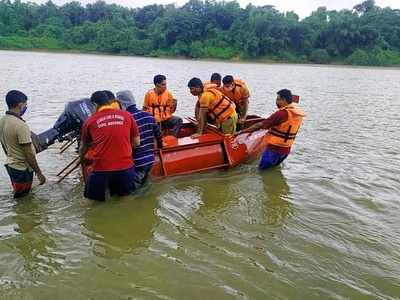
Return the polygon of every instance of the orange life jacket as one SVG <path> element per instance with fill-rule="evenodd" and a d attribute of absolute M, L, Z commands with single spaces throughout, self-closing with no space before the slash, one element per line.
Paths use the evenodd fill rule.
<path fill-rule="evenodd" d="M 158 94 L 153 90 L 155 89 L 150 89 L 152 90 L 149 90 L 146 96 L 150 97 L 148 102 L 144 104 L 144 110 L 152 114 L 157 122 L 160 122 L 168 119 L 171 118 L 173 109 L 169 100 L 171 96 L 168 90 L 164 91 L 162 94 Z"/>
<path fill-rule="evenodd" d="M 267 136 L 266 134 L 266 139 L 268 143 L 276 146 L 285 147 L 291 147 L 294 142 L 297 133 L 302 123 L 302 121 L 306 114 L 297 104 L 292 103 L 280 109 L 281 110 L 286 110 L 288 114 L 288 119 L 283 123 L 277 126 L 271 127 L 268 131 Z"/>
<path fill-rule="evenodd" d="M 209 80 L 207 80 L 203 82 L 203 86 L 204 90 L 207 90 L 212 88 L 220 90 L 221 88 L 222 87 L 218 87 L 215 83 L 213 83 Z"/>
<path fill-rule="evenodd" d="M 228 92 L 222 87 L 221 90 L 224 94 L 225 95 L 231 99 L 235 104 L 240 104 L 242 101 L 243 96 L 241 91 L 242 87 L 245 87 L 247 90 L 247 87 L 244 81 L 240 80 L 242 79 L 235 78 L 234 81 L 235 86 L 233 90 Z"/>
<path fill-rule="evenodd" d="M 215 120 L 220 123 L 224 122 L 226 120 L 236 112 L 235 108 L 236 108 L 234 103 L 217 89 L 211 88 L 205 91 L 205 92 L 209 92 L 213 94 L 214 96 L 214 100 L 209 103 L 208 111 L 208 115 L 211 119 Z"/>

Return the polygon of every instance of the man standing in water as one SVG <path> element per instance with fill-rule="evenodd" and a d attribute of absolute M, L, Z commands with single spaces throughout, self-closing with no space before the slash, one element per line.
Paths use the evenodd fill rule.
<path fill-rule="evenodd" d="M 181 118 L 173 115 L 176 109 L 177 104 L 171 93 L 167 89 L 167 83 L 165 75 L 156 75 L 153 80 L 155 87 L 151 89 L 146 93 L 143 105 L 143 110 L 153 115 L 157 123 L 159 123 L 163 129 L 168 128 L 172 129 L 172 132 L 175 137 L 178 137 L 178 134 L 183 122 Z"/>
<path fill-rule="evenodd" d="M 84 194 L 87 199 L 92 200 L 104 201 L 107 187 L 112 195 L 125 196 L 134 191 L 134 181 L 135 177 L 134 164 L 132 157 L 133 149 L 140 144 L 140 139 L 138 130 L 136 123 L 128 112 L 115 108 L 112 104 L 112 102 L 104 91 L 97 91 L 91 95 L 91 100 L 96 106 L 96 112 L 84 122 L 82 129 L 80 155 L 81 161 L 85 161 L 85 156 L 90 147 L 93 161 L 93 170 L 86 180 L 85 190 Z M 86 201 L 81 203 L 84 205 L 91 203 Z"/>
<path fill-rule="evenodd" d="M 241 131 L 241 133 L 250 133 L 260 129 L 269 129 L 266 138 L 268 143 L 266 148 L 263 153 L 259 166 L 260 169 L 267 169 L 278 165 L 286 159 L 289 154 L 297 133 L 306 114 L 297 104 L 292 102 L 292 95 L 290 90 L 286 89 L 283 89 L 277 92 L 276 104 L 279 110 L 269 116 L 266 120 Z"/>
<path fill-rule="evenodd" d="M 38 179 L 40 184 L 44 184 L 46 180 L 41 171 L 37 162 L 35 150 L 33 146 L 30 129 L 22 118 L 27 109 L 27 97 L 22 91 L 12 90 L 7 93 L 6 98 L 8 109 L 5 116 L 0 119 L 0 141 L 7 158 L 5 166 L 12 183 L 14 194 L 14 198 L 18 198 L 27 195 L 31 190 L 33 178 L 33 173 L 35 173 Z"/>
<path fill-rule="evenodd" d="M 136 187 L 139 187 L 146 182 L 155 160 L 154 150 L 156 146 L 154 142 L 156 139 L 159 150 L 162 148 L 162 138 L 160 129 L 153 116 L 149 113 L 141 110 L 137 108 L 134 97 L 130 90 L 117 92 L 117 99 L 121 104 L 133 117 L 138 127 L 140 135 L 140 145 L 135 148 L 133 160 L 134 159 L 136 177 L 135 181 Z"/>

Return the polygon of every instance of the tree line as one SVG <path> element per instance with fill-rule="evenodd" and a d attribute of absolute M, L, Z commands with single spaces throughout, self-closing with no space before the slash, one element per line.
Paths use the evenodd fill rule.
<path fill-rule="evenodd" d="M 255 6 L 251 4 L 242 9 L 236 1 L 190 0 L 182 6 L 153 4 L 139 8 L 128 8 L 100 1 L 84 6 L 75 0 L 59 7 L 50 1 L 40 5 L 30 2 L 0 0 L 0 48 L 94 51 L 99 52 L 146 56 L 177 56 L 195 58 L 241 59 L 262 59 L 291 62 L 336 63 L 344 63 L 362 65 L 393 65 L 400 64 L 400 10 L 378 7 L 373 0 L 368 0 L 357 5 L 351 10 L 328 10 L 324 7 L 320 7 L 309 16 L 301 20 L 295 12 L 282 13 L 272 6 Z"/>

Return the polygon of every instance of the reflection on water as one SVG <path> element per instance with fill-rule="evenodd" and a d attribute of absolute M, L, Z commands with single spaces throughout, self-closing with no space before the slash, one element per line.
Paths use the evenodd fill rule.
<path fill-rule="evenodd" d="M 396 135 L 400 128 L 397 118 L 400 113 L 400 72 L 396 69 L 253 64 L 144 58 L 0 51 L 0 68 L 7 71 L 0 78 L 0 95 L 5 95 L 7 90 L 17 88 L 26 92 L 30 100 L 27 122 L 35 132 L 40 132 L 51 127 L 68 99 L 80 99 L 98 89 L 122 90 L 132 89 L 139 106 L 154 74 L 167 74 L 170 89 L 179 101 L 177 115 L 192 115 L 195 100 L 186 87 L 187 80 L 194 76 L 207 79 L 212 71 L 239 76 L 246 80 L 251 90 L 250 113 L 265 115 L 275 110 L 275 91 L 286 87 L 301 95 L 301 102 L 308 114 L 299 134 L 292 152 L 282 166 L 265 172 L 259 172 L 255 162 L 243 165 L 231 170 L 202 173 L 154 182 L 138 195 L 97 204 L 87 210 L 78 206 L 84 189 L 76 173 L 57 185 L 55 173 L 76 156 L 72 148 L 60 156 L 56 146 L 39 154 L 39 161 L 49 181 L 46 185 L 37 187 L 31 196 L 17 203 L 13 198 L 5 168 L 0 169 L 0 299 L 378 299 L 398 299 L 400 294 L 400 229 L 398 220 L 400 180 L 400 157 Z M 4 102 L 0 100 L 0 110 L 4 111 Z"/>
<path fill-rule="evenodd" d="M 85 212 L 83 226 L 86 230 L 84 232 L 93 242 L 93 249 L 94 255 L 109 258 L 117 258 L 133 252 L 136 248 L 148 246 L 152 237 L 154 228 L 157 224 L 157 219 L 154 213 L 156 204 L 153 200 L 139 199 L 132 197 L 128 197 L 124 199 L 114 199 L 105 203 L 98 204 Z"/>
<path fill-rule="evenodd" d="M 264 185 L 264 194 L 267 195 L 267 199 L 265 200 L 263 208 L 264 210 L 264 215 L 266 220 L 266 224 L 271 225 L 281 225 L 286 217 L 290 214 L 291 208 L 290 202 L 291 198 L 290 191 L 289 187 L 283 174 L 280 166 L 271 170 L 266 171 L 263 175 Z"/>
<path fill-rule="evenodd" d="M 55 242 L 45 229 L 47 221 L 47 214 L 44 207 L 39 204 L 32 197 L 27 196 L 24 200 L 18 201 L 15 207 L 15 223 L 17 226 L 15 229 L 19 234 L 15 236 L 15 249 L 19 255 L 23 258 L 23 268 L 18 275 L 23 276 L 27 273 L 26 275 L 31 278 L 37 278 L 41 273 L 50 274 L 56 274 L 61 265 L 53 254 L 56 244 Z"/>

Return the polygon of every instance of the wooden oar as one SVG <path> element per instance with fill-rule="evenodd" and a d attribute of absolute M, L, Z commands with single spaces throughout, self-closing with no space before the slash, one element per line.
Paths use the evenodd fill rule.
<path fill-rule="evenodd" d="M 78 156 L 78 161 L 76 161 L 75 165 L 60 178 L 57 182 L 58 183 L 60 183 L 62 181 L 70 174 L 80 166 L 80 161 Z"/>
<path fill-rule="evenodd" d="M 59 176 L 72 165 L 77 161 L 79 161 L 80 157 L 79 156 L 75 158 L 69 163 L 68 163 L 66 167 L 59 172 L 56 176 Z"/>
<path fill-rule="evenodd" d="M 67 150 L 77 139 L 78 138 L 74 138 L 70 141 L 69 141 L 61 147 L 60 151 L 60 155 L 61 154 Z"/>

